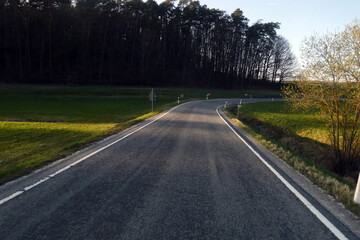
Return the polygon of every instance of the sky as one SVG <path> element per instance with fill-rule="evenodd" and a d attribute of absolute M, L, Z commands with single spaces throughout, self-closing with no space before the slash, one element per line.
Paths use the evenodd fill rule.
<path fill-rule="evenodd" d="M 200 0 L 201 5 L 207 5 L 208 8 L 214 8 L 223 10 L 230 14 L 239 8 L 243 11 L 244 16 L 250 20 L 250 25 L 254 23 L 258 20 L 263 20 L 263 22 L 277 22 L 282 23 L 277 33 L 289 40 L 293 51 L 300 61 L 301 54 L 300 49 L 301 43 L 305 38 L 313 35 L 316 33 L 321 35 L 331 31 L 331 33 L 343 30 L 346 25 L 351 23 L 355 19 L 360 19 L 360 0 Z M 160 3 L 164 0 L 155 0 Z"/>

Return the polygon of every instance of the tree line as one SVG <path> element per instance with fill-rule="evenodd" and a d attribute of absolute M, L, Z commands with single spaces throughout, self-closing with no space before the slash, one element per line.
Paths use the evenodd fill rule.
<path fill-rule="evenodd" d="M 230 15 L 218 9 L 210 9 L 198 1 L 188 0 L 181 0 L 175 5 L 175 0 L 166 0 L 159 5 L 153 0 L 80 0 L 74 3 L 70 0 L 0 0 L 0 81 L 14 83 L 81 84 L 112 84 L 132 86 L 168 86 L 201 87 L 246 88 L 269 85 L 281 82 L 292 75 L 295 59 L 288 41 L 276 33 L 281 24 L 272 22 L 266 23 L 259 21 L 249 26 L 249 21 L 239 8 Z"/>

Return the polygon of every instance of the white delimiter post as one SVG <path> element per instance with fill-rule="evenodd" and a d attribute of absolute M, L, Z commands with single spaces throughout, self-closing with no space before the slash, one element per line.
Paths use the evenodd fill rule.
<path fill-rule="evenodd" d="M 354 197 L 354 202 L 360 204 L 360 174 L 359 172 L 359 176 L 356 189 Z"/>

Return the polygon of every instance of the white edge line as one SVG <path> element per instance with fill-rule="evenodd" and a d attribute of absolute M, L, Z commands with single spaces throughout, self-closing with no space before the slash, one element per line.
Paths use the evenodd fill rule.
<path fill-rule="evenodd" d="M 48 180 L 50 178 L 48 177 L 45 178 L 39 181 L 34 184 L 24 188 L 25 191 L 27 191 L 36 186 Z"/>
<path fill-rule="evenodd" d="M 18 191 L 9 196 L 1 200 L 0 201 L 0 205 L 10 200 L 23 193 L 25 191 Z"/>
<path fill-rule="evenodd" d="M 140 127 L 124 136 L 97 150 L 74 162 L 58 170 L 54 173 L 49 175 L 41 180 L 35 183 L 24 188 L 23 190 L 15 192 L 7 197 L 0 200 L 0 205 L 1 205 L 18 196 L 26 191 L 27 191 L 45 182 L 51 178 L 54 177 L 59 174 L 80 163 L 94 155 L 102 151 L 119 142 L 139 131 L 162 118 L 177 108 L 181 106 L 189 103 L 190 102 L 185 102 L 187 103 L 184 103 L 174 107 L 168 111 L 164 113 L 155 119 L 141 127 Z"/>
<path fill-rule="evenodd" d="M 220 105 L 216 110 L 217 113 L 222 120 L 232 131 L 257 157 L 277 176 L 280 180 L 291 192 L 295 194 L 295 195 L 311 212 L 328 228 L 338 239 L 343 240 L 347 240 L 348 238 L 337 228 L 317 209 L 299 192 L 278 172 L 263 158 L 262 158 L 260 154 L 245 141 L 224 119 L 219 112 L 219 108 L 223 106 L 224 105 Z"/>

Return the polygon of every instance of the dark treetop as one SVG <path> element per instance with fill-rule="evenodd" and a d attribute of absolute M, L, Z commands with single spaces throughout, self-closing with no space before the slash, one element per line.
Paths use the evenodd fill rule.
<path fill-rule="evenodd" d="M 174 1 L 168 0 L 159 5 L 153 0 L 146 1 L 138 0 L 80 0 L 72 4 L 70 0 L 0 0 L 0 78 L 2 82 L 19 83 L 113 84 L 137 86 L 183 86 L 206 87 L 249 87 L 281 81 L 291 75 L 294 58 L 288 42 L 276 33 L 280 23 L 263 23 L 259 21 L 251 26 L 248 25 L 248 20 L 239 8 L 230 15 L 217 9 L 210 9 L 198 1 L 182 0 L 175 6 Z"/>

